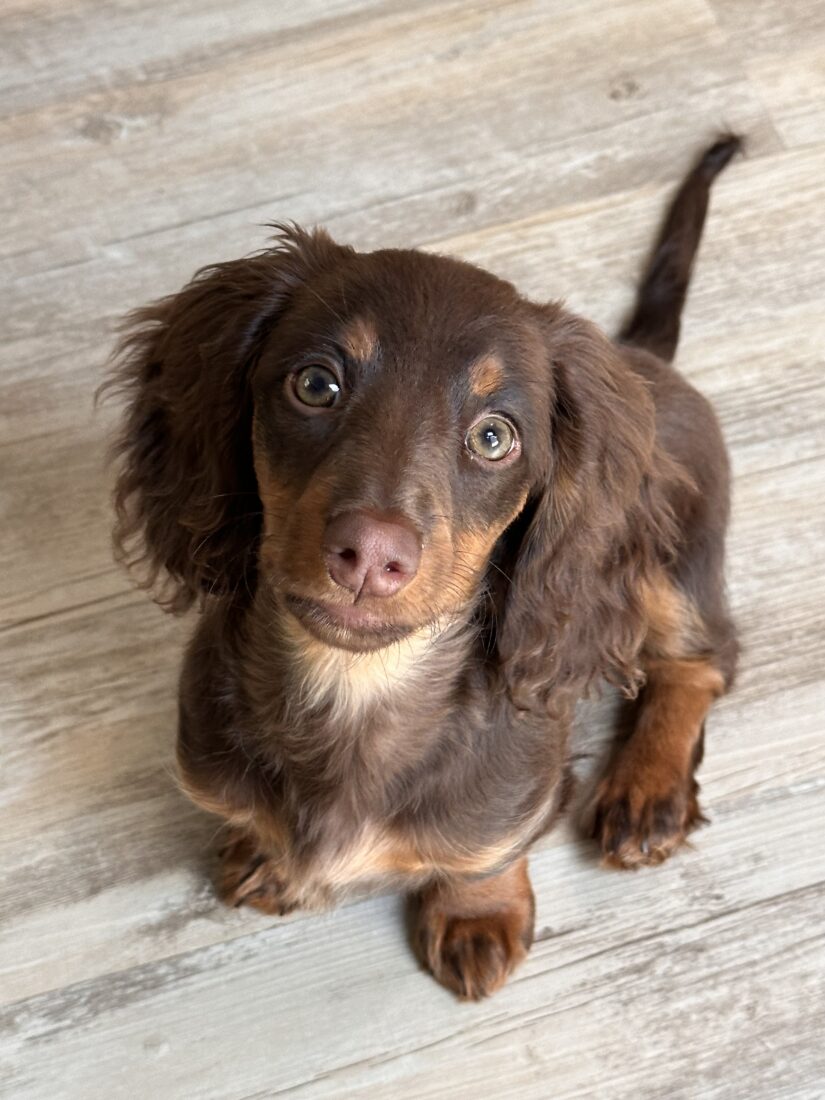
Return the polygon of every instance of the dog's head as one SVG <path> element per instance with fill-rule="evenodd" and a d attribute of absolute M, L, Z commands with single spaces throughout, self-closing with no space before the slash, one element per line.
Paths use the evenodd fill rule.
<path fill-rule="evenodd" d="M 289 229 L 267 253 L 202 270 L 179 294 L 138 312 L 131 320 L 119 375 L 132 401 L 120 446 L 117 541 L 129 559 L 147 564 L 152 583 L 163 570 L 171 581 L 164 602 L 181 611 L 197 597 L 238 598 L 261 583 L 270 587 L 285 610 L 324 644 L 357 651 L 379 649 L 423 629 L 438 630 L 476 606 L 492 575 L 497 578 L 494 641 L 512 687 L 533 696 L 625 665 L 639 632 L 638 582 L 668 521 L 651 497 L 649 473 L 654 446 L 653 409 L 643 385 L 596 328 L 553 305 L 540 307 L 521 298 L 510 284 L 463 262 L 413 251 L 354 252 L 322 234 Z"/>

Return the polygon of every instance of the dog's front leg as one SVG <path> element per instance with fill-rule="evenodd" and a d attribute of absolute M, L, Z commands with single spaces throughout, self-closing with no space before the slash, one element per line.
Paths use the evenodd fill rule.
<path fill-rule="evenodd" d="M 708 658 L 660 660 L 647 662 L 647 682 L 635 707 L 635 723 L 629 737 L 618 742 L 595 796 L 591 832 L 600 844 L 606 866 L 632 868 L 661 863 L 686 840 L 688 833 L 704 819 L 697 800 L 698 786 L 693 773 L 702 759 L 705 717 L 712 703 L 724 691 L 724 678 Z"/>
<path fill-rule="evenodd" d="M 535 904 L 525 856 L 502 871 L 480 879 L 450 878 L 433 883 L 413 899 L 416 908 L 414 928 L 415 945 L 421 960 L 439 982 L 465 1000 L 478 1000 L 492 993 L 504 984 L 512 971 L 526 956 L 533 941 Z"/>

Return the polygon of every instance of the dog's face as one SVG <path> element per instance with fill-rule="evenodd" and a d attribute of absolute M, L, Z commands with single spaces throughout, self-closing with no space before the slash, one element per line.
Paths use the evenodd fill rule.
<path fill-rule="evenodd" d="M 644 385 L 600 331 L 554 304 L 538 305 L 521 298 L 511 285 L 465 263 L 408 250 L 359 254 L 324 235 L 290 228 L 275 247 L 258 255 L 204 269 L 181 292 L 132 315 L 116 380 L 129 396 L 129 411 L 119 443 L 116 543 L 127 562 L 146 565 L 149 585 L 167 575 L 167 607 L 181 611 L 201 597 L 244 603 L 265 583 L 293 622 L 331 648 L 375 651 L 411 634 L 437 631 L 456 616 L 469 618 L 487 576 L 497 582 L 483 636 L 504 670 L 509 689 L 534 700 L 618 667 L 624 676 L 644 617 L 636 593 L 670 521 L 647 487 L 655 439 L 653 409 Z"/>
<path fill-rule="evenodd" d="M 356 650 L 377 649 L 419 630 L 439 627 L 465 611 L 482 583 L 495 542 L 520 512 L 548 461 L 552 388 L 546 346 L 536 322 L 511 286 L 482 271 L 444 258 L 413 252 L 341 253 L 330 269 L 318 273 L 299 289 L 266 338 L 254 374 L 254 462 L 264 517 L 259 573 L 307 630 L 327 644 Z"/>

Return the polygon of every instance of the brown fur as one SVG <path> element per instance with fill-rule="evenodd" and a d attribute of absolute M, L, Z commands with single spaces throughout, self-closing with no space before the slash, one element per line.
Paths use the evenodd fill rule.
<path fill-rule="evenodd" d="M 693 775 L 701 757 L 704 721 L 711 704 L 724 690 L 723 677 L 710 661 L 699 658 L 691 660 L 667 659 L 647 662 L 647 681 L 640 698 L 634 727 L 628 739 L 618 745 L 595 795 L 593 835 L 599 840 L 606 866 L 629 868 L 660 863 L 685 841 L 689 832 L 704 819 L 697 802 L 698 785 Z"/>
<path fill-rule="evenodd" d="M 529 877 L 526 858 L 522 857 L 499 874 L 478 881 L 452 880 L 437 882 L 422 892 L 415 917 L 414 940 L 421 960 L 439 982 L 455 992 L 462 1000 L 479 1000 L 500 988 L 515 968 L 526 956 L 532 944 L 534 932 L 535 903 Z"/>
<path fill-rule="evenodd" d="M 706 709 L 732 678 L 737 648 L 723 598 L 723 543 L 727 514 L 727 462 L 711 408 L 668 364 L 645 349 L 673 342 L 673 293 L 657 325 L 655 277 L 646 279 L 634 346 L 613 344 L 596 327 L 555 304 L 529 303 L 508 284 L 463 262 L 411 251 L 360 253 L 290 226 L 264 254 L 204 269 L 181 292 L 132 316 L 115 382 L 128 396 L 116 495 L 118 551 L 171 610 L 202 609 L 182 672 L 178 753 L 182 789 L 231 826 L 219 887 L 224 900 L 273 912 L 331 904 L 349 890 L 387 882 L 420 897 L 418 927 L 426 963 L 440 981 L 470 999 L 495 990 L 527 950 L 532 933 L 532 896 L 522 853 L 556 816 L 566 795 L 570 712 L 577 697 L 605 677 L 633 696 L 647 677 L 630 738 L 620 745 L 597 795 L 593 827 L 607 860 L 624 865 L 651 862 L 673 851 L 699 817 L 694 777 Z M 325 531 L 334 518 L 352 510 L 413 533 L 421 558 L 397 592 L 353 592 L 336 584 L 325 563 Z M 668 219 L 672 244 L 661 278 L 686 285 L 710 180 L 725 159 L 714 146 L 692 173 Z M 499 461 L 487 461 L 464 443 L 473 424 L 500 415 L 516 429 L 515 444 Z M 334 372 L 340 386 L 328 408 L 303 405 L 292 379 L 309 364 Z"/>

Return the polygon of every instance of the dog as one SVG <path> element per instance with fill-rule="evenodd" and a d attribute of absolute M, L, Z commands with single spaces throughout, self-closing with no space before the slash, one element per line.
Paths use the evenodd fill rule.
<path fill-rule="evenodd" d="M 508 282 L 459 260 L 408 249 L 360 253 L 317 231 L 282 224 L 271 248 L 201 270 L 179 293 L 129 315 L 112 382 L 128 403 L 116 451 L 116 552 L 169 611 L 201 610 L 181 675 L 177 755 L 181 787 L 195 803 L 227 823 L 218 888 L 223 901 L 273 914 L 331 906 L 350 891 L 390 886 L 410 895 L 414 949 L 436 979 L 463 999 L 480 999 L 501 986 L 532 945 L 535 907 L 525 853 L 560 814 L 570 787 L 569 734 L 575 702 L 602 680 L 624 689 L 633 713 L 593 794 L 589 827 L 607 864 L 627 869 L 662 862 L 702 819 L 694 774 L 702 756 L 706 713 L 732 682 L 738 650 L 724 592 L 723 564 L 729 477 L 725 447 L 711 405 L 670 366 L 713 180 L 741 146 L 726 134 L 703 153 L 675 196 L 628 322 L 615 342 L 561 305 L 529 302 Z"/>

